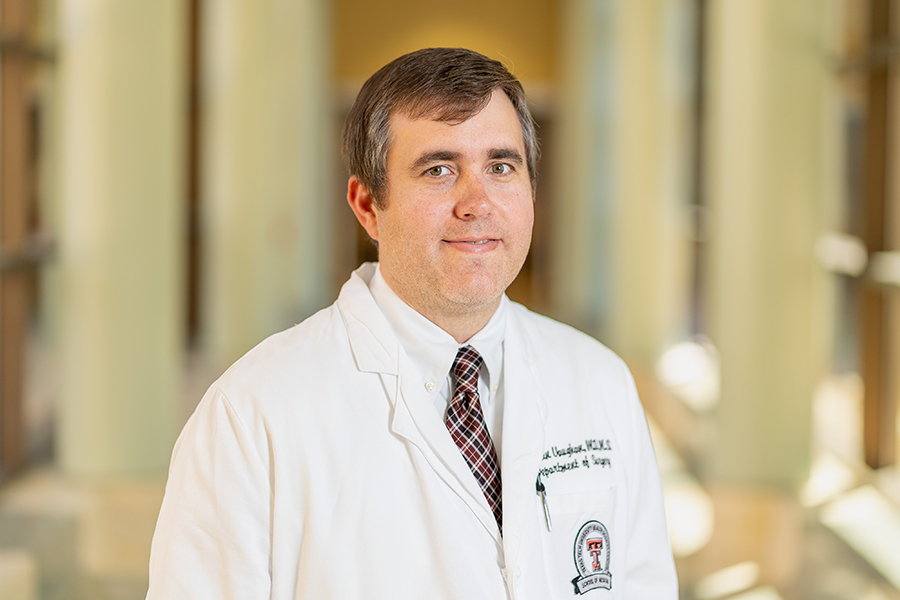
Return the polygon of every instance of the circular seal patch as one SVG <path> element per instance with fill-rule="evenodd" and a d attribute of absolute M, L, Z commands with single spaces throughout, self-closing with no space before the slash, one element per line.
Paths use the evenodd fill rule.
<path fill-rule="evenodd" d="M 609 570 L 610 562 L 610 544 L 608 532 L 605 526 L 597 520 L 585 522 L 577 534 L 574 547 L 574 556 L 575 566 L 579 575 L 572 580 L 576 595 L 581 595 L 595 589 L 605 589 L 610 590 L 612 585 L 612 576 Z"/>

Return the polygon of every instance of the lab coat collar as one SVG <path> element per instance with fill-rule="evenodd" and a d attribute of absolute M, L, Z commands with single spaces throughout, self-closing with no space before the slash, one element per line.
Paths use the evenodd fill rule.
<path fill-rule="evenodd" d="M 377 265 L 373 263 L 365 263 L 352 273 L 351 277 L 343 286 L 336 302 L 345 323 L 352 352 L 359 371 L 387 374 L 397 376 L 399 372 L 398 360 L 400 352 L 399 343 L 390 327 L 370 293 L 368 287 Z"/>
<path fill-rule="evenodd" d="M 494 400 L 494 394 L 489 391 L 492 383 L 495 392 L 502 375 L 503 344 L 506 328 L 507 297 L 503 295 L 497 308 L 486 325 L 468 340 L 460 344 L 446 331 L 407 304 L 387 283 L 378 266 L 368 285 L 371 294 L 412 364 L 420 385 L 427 389 L 432 403 L 439 414 L 445 414 L 453 390 L 450 374 L 459 350 L 462 346 L 471 345 L 481 356 L 484 362 L 480 375 L 481 403 L 487 414 Z M 493 423 L 488 419 L 488 426 L 494 436 Z"/>

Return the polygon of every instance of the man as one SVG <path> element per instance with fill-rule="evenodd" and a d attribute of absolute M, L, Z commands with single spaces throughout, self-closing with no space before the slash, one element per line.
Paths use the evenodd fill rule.
<path fill-rule="evenodd" d="M 665 527 L 659 477 L 644 417 L 628 370 L 616 356 L 591 338 L 510 302 L 503 293 L 520 270 L 530 245 L 537 142 L 521 85 L 500 63 L 463 49 L 426 49 L 400 57 L 380 70 L 363 86 L 345 125 L 344 150 L 350 171 L 347 200 L 362 225 L 378 244 L 379 264 L 362 265 L 344 286 L 336 303 L 295 327 L 269 338 L 237 362 L 210 388 L 178 440 L 152 549 L 149 598 L 234 599 L 509 598 L 542 600 L 573 597 L 663 600 L 677 598 L 677 585 Z"/>

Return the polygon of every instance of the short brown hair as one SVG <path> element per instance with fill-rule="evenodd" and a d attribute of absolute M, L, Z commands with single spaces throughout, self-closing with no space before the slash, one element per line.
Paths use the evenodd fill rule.
<path fill-rule="evenodd" d="M 487 105 L 494 90 L 501 89 L 508 97 L 517 113 L 522 132 L 526 154 L 526 161 L 533 193 L 536 185 L 536 163 L 540 152 L 534 124 L 521 83 L 499 62 L 473 51 L 461 48 L 426 48 L 402 56 L 385 65 L 365 82 L 349 112 L 343 131 L 342 152 L 351 175 L 355 175 L 372 195 L 377 205 L 382 208 L 387 187 L 386 172 L 387 155 L 390 145 L 390 115 L 400 112 L 414 119 L 426 117 L 443 122 L 462 123 L 479 112 Z"/>

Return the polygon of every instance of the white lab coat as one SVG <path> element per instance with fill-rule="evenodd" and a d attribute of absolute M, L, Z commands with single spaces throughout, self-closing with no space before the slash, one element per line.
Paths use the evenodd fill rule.
<path fill-rule="evenodd" d="M 631 377 L 623 363 L 600 343 L 570 328 L 511 303 L 505 340 L 502 472 L 504 525 L 502 538 L 484 496 L 423 387 L 407 375 L 412 367 L 366 287 L 375 265 L 362 266 L 343 287 L 338 302 L 291 329 L 272 336 L 239 360 L 209 389 L 177 441 L 151 553 L 149 599 L 234 600 L 270 599 L 498 599 L 541 600 L 576 597 L 573 581 L 599 567 L 609 588 L 588 586 L 584 599 L 675 600 L 678 588 L 666 531 L 659 476 L 645 420 Z M 553 532 L 549 530 L 535 480 L 541 471 Z"/>

